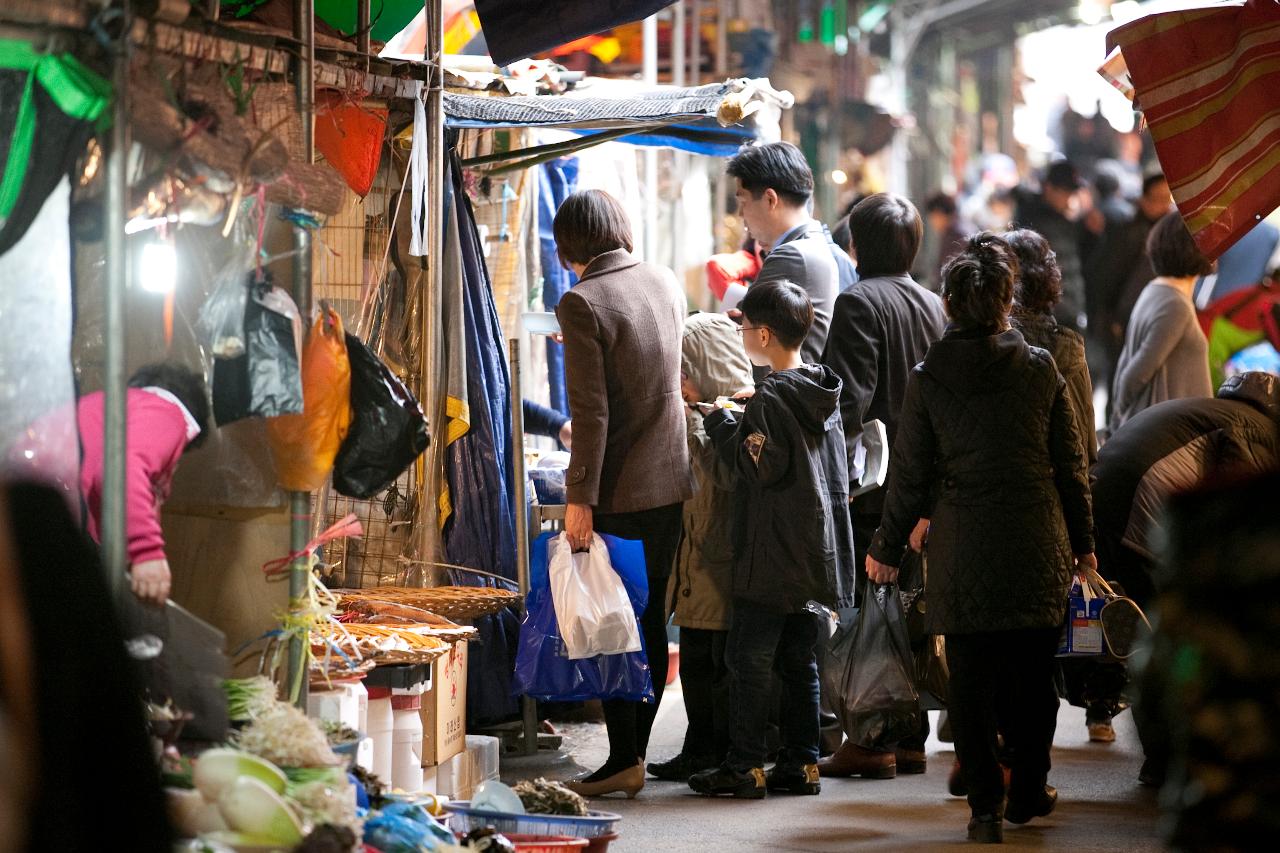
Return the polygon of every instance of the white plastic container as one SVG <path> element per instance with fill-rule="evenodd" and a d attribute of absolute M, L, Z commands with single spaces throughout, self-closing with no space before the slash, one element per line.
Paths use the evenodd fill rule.
<path fill-rule="evenodd" d="M 368 706 L 369 698 L 367 689 L 361 681 L 354 681 L 342 685 L 344 691 L 354 697 L 357 724 L 352 726 L 357 732 L 366 733 L 368 724 Z"/>
<path fill-rule="evenodd" d="M 423 729 L 421 721 L 421 696 L 395 696 L 391 698 L 393 713 L 393 741 L 391 782 L 394 788 L 410 793 L 420 792 L 423 783 L 422 756 Z"/>
<path fill-rule="evenodd" d="M 367 733 L 372 742 L 372 773 L 388 785 L 392 782 L 393 764 L 392 758 L 393 750 L 394 716 L 390 691 L 376 690 L 370 694 L 368 705 Z"/>

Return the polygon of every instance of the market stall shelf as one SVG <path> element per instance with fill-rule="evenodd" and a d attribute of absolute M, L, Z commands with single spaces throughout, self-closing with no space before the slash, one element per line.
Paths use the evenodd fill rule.
<path fill-rule="evenodd" d="M 452 619 L 472 619 L 497 613 L 521 600 L 518 593 L 487 587 L 442 586 L 427 588 L 395 587 L 381 587 L 370 590 L 334 590 L 344 601 L 351 600 L 355 601 L 372 599 L 415 607 Z"/>

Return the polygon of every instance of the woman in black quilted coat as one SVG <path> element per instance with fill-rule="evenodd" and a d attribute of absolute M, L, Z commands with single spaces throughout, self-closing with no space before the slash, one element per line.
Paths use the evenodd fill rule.
<path fill-rule="evenodd" d="M 867 557 L 868 576 L 876 583 L 893 582 L 916 520 L 930 517 L 927 621 L 930 632 L 945 635 L 951 678 L 948 710 L 972 813 L 968 829 L 971 840 L 1002 842 L 1002 819 L 1019 824 L 1052 812 L 1058 794 L 1046 784 L 1058 704 L 1054 682 L 1055 654 L 1072 572 L 1095 566 L 1085 452 L 1064 382 L 1048 352 L 1030 346 L 1008 324 L 1018 263 L 1009 245 L 986 232 L 971 239 L 966 250 L 944 267 L 942 296 L 951 324 L 915 369 L 908 384 L 891 465 L 884 515 Z M 1012 757 L 1012 774 L 1007 803 L 996 751 L 997 719 Z"/>

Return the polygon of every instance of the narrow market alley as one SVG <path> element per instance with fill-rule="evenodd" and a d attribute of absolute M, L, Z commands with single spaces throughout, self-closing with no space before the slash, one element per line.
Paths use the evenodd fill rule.
<path fill-rule="evenodd" d="M 634 801 L 615 796 L 593 800 L 591 807 L 623 815 L 619 837 L 609 848 L 620 853 L 660 851 L 792 851 L 810 853 L 837 851 L 931 851 L 973 849 L 964 837 L 968 810 L 965 800 L 947 795 L 945 788 L 954 755 L 952 744 L 939 742 L 935 734 L 927 744 L 929 765 L 927 774 L 900 776 L 893 780 L 825 779 L 819 797 L 772 796 L 763 801 L 707 800 L 692 793 L 686 786 L 650 780 Z M 1051 817 L 1021 826 L 1006 825 L 1004 848 L 1009 850 L 1138 853 L 1163 849 L 1157 834 L 1157 791 L 1139 785 L 1136 778 L 1143 759 L 1130 713 L 1115 718 L 1116 743 L 1089 743 L 1081 709 L 1063 703 L 1060 709 L 1050 782 L 1060 790 L 1060 804 Z M 503 757 L 502 777 L 508 783 L 541 775 L 560 781 L 600 765 L 608 752 L 604 724 L 571 723 L 555 725 L 565 739 L 562 751 L 529 758 Z M 665 693 L 651 744 L 652 757 L 660 759 L 677 753 L 686 727 L 679 681 Z"/>

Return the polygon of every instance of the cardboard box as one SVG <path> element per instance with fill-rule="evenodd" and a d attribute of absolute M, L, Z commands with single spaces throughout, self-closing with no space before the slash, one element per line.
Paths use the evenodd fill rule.
<path fill-rule="evenodd" d="M 422 758 L 424 766 L 438 765 L 466 751 L 466 707 L 468 655 L 466 642 L 458 642 L 451 645 L 449 652 L 436 659 L 432 665 L 430 689 L 422 696 L 423 753 Z"/>

